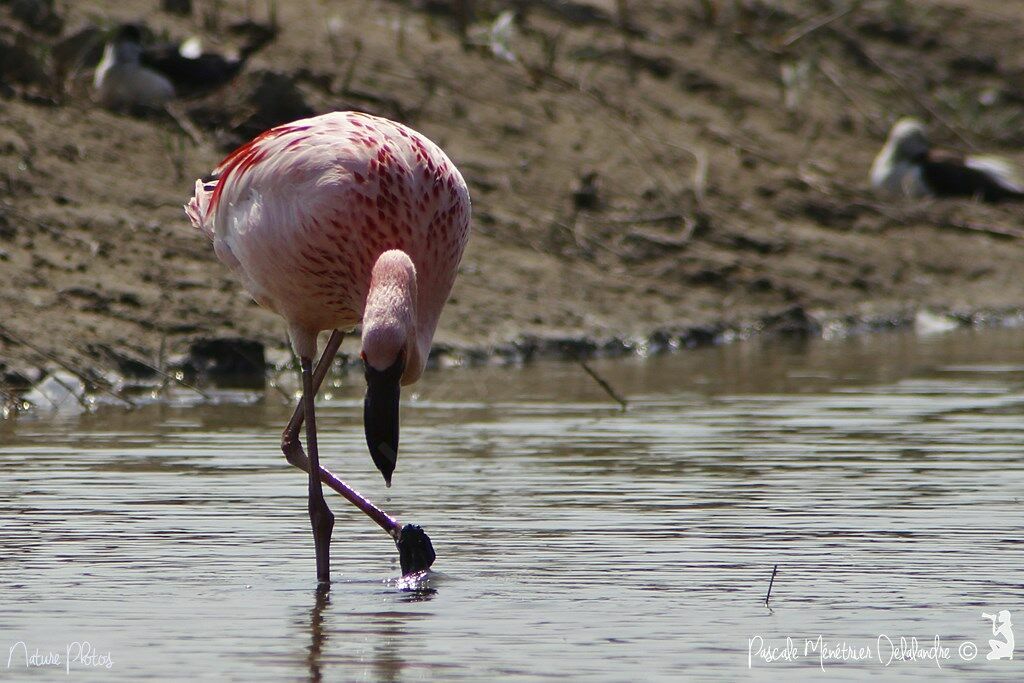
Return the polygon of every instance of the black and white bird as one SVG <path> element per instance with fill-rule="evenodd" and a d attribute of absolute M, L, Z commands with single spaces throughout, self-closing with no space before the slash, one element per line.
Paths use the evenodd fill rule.
<path fill-rule="evenodd" d="M 1015 167 L 1007 160 L 1000 157 L 987 155 L 963 156 L 932 148 L 924 125 L 917 119 L 907 117 L 899 120 L 892 129 L 885 144 L 874 160 L 870 174 L 871 185 L 876 189 L 887 194 L 912 198 L 933 197 L 970 197 L 989 202 L 1024 199 L 1024 186 Z"/>
<path fill-rule="evenodd" d="M 275 27 L 250 21 L 244 21 L 229 26 L 227 32 L 236 40 L 242 41 L 239 50 L 221 53 L 204 50 L 198 37 L 192 37 L 180 43 L 168 42 L 147 46 L 141 56 L 141 63 L 159 72 L 169 78 L 179 93 L 184 95 L 210 90 L 230 81 L 238 74 L 250 56 L 260 50 L 276 36 L 277 31 Z"/>
<path fill-rule="evenodd" d="M 153 43 L 145 40 L 144 26 L 132 23 L 120 25 L 105 46 L 103 56 L 95 71 L 94 86 L 98 100 L 105 106 L 115 109 L 159 109 L 170 99 L 211 90 L 232 80 L 240 71 L 249 57 L 273 39 L 277 28 L 247 21 L 230 26 L 228 32 L 242 40 L 242 46 L 237 52 L 222 54 L 204 50 L 198 38 L 193 37 L 181 42 L 168 41 Z"/>
<path fill-rule="evenodd" d="M 102 57 L 95 70 L 93 83 L 98 101 L 104 106 L 111 109 L 160 109 L 175 96 L 175 90 L 170 80 L 160 72 L 142 65 L 141 58 L 143 52 L 141 32 L 137 26 L 128 24 L 121 27 L 105 45 Z"/>

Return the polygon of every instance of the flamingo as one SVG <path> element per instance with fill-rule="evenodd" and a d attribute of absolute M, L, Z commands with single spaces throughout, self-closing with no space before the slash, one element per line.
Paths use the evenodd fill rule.
<path fill-rule="evenodd" d="M 436 556 L 429 538 L 418 525 L 402 525 L 320 465 L 313 401 L 347 330 L 362 322 L 361 354 L 367 385 L 364 403 L 364 427 L 371 458 L 390 487 L 398 453 L 400 388 L 420 379 L 442 309 L 452 288 L 470 230 L 470 197 L 462 175 L 441 149 L 424 136 L 399 123 L 357 112 L 335 112 L 274 127 L 229 154 L 213 172 L 211 181 L 197 180 L 194 195 L 184 208 L 193 225 L 212 240 L 216 257 L 237 274 L 256 302 L 283 317 L 301 366 L 302 397 L 282 435 L 282 449 L 288 462 L 308 472 L 308 509 L 314 541 L 318 582 L 330 583 L 329 547 L 335 518 L 324 500 L 322 482 L 338 492 L 390 534 L 398 547 L 403 576 L 428 569 Z M 333 330 L 314 369 L 318 332 Z M 307 456 L 297 438 L 304 420 Z"/>

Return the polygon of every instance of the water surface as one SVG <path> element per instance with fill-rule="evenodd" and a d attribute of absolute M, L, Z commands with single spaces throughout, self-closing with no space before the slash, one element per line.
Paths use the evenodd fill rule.
<path fill-rule="evenodd" d="M 287 467 L 278 450 L 279 433 L 290 411 L 279 395 L 210 404 L 187 399 L 128 412 L 113 407 L 77 417 L 40 417 L 0 423 L 0 680 L 69 679 L 62 666 L 26 666 L 21 649 L 65 655 L 68 645 L 85 641 L 112 660 L 111 667 L 71 664 L 71 676 L 87 680 L 261 680 L 458 681 L 507 680 L 860 679 L 880 673 L 887 678 L 1022 679 L 1024 645 L 1011 661 L 987 661 L 992 624 L 981 615 L 1007 609 L 1024 625 L 1024 331 L 988 329 L 917 338 L 907 333 L 811 342 L 747 342 L 643 360 L 600 361 L 592 364 L 632 402 L 624 413 L 574 364 L 543 363 L 521 368 L 457 369 L 427 373 L 403 407 L 402 451 L 393 489 L 385 489 L 364 448 L 358 374 L 319 403 L 322 461 L 402 520 L 425 525 L 439 555 L 423 591 L 402 590 L 393 546 L 385 535 L 335 494 L 327 494 L 337 517 L 332 551 L 335 582 L 328 597 L 316 595 L 303 474 Z M 887 661 L 901 636 L 950 648 L 939 660 Z M 870 660 L 847 656 L 804 655 L 805 640 L 870 649 Z M 766 662 L 755 654 L 759 644 L 782 649 L 789 635 L 800 653 L 796 661 Z M 778 565 L 769 610 L 763 603 L 773 566 Z"/>

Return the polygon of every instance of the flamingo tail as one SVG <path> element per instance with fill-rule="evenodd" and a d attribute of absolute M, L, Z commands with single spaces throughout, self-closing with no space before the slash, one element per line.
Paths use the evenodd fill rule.
<path fill-rule="evenodd" d="M 213 220 L 210 209 L 214 191 L 217 186 L 217 180 L 205 182 L 197 179 L 195 187 L 195 194 L 184 207 L 186 214 L 194 227 L 198 229 L 212 241 L 215 235 Z"/>

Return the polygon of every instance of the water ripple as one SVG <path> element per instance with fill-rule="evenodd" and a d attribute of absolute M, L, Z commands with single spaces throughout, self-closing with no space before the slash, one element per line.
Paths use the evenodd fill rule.
<path fill-rule="evenodd" d="M 975 640 L 985 653 L 990 630 L 980 612 L 1014 608 L 1022 615 L 1024 452 L 1023 333 L 945 334 L 917 342 L 894 336 L 777 347 L 745 344 L 660 358 L 594 363 L 632 402 L 622 413 L 572 365 L 434 373 L 404 409 L 402 454 L 393 489 L 385 489 L 364 452 L 358 384 L 341 388 L 319 408 L 322 460 L 393 512 L 427 527 L 439 553 L 435 571 L 414 581 L 398 581 L 393 543 L 337 497 L 330 500 L 337 517 L 333 548 L 336 582 L 327 596 L 314 591 L 304 475 L 287 467 L 277 445 L 288 408 L 272 401 L 169 406 L 6 425 L 0 445 L 0 646 L 22 640 L 44 651 L 86 638 L 117 663 L 102 679 L 208 679 L 483 680 L 497 677 L 544 682 L 560 675 L 589 680 L 732 678 L 746 675 L 748 637 L 818 636 L 872 644 L 880 633 Z M 861 679 L 870 673 L 909 679 L 934 675 L 928 664 L 848 662 L 829 669 L 829 678 Z M 817 666 L 779 663 L 757 665 L 762 676 L 819 680 Z M 958 677 L 998 678 L 1002 672 L 981 657 L 973 663 L 949 662 Z M 773 565 L 779 565 L 769 612 L 762 603 Z M 886 361 L 895 345 L 901 362 Z"/>

